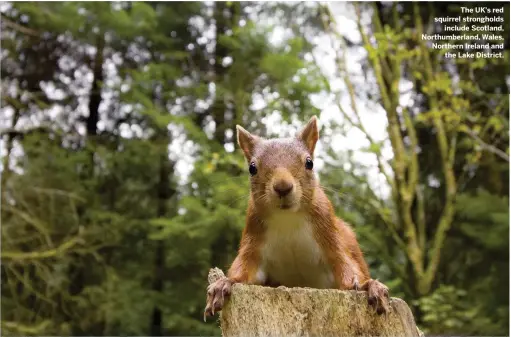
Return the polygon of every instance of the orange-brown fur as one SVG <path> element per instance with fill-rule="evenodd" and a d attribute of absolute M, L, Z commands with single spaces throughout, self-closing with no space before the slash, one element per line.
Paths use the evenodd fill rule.
<path fill-rule="evenodd" d="M 344 222 L 335 216 L 332 205 L 321 189 L 317 187 L 314 201 L 308 211 L 315 220 L 314 225 L 316 239 L 324 250 L 334 270 L 334 275 L 338 288 L 345 290 L 353 289 L 354 278 L 357 277 L 359 283 L 362 284 L 369 280 L 370 276 L 367 266 L 353 230 Z M 252 284 L 256 283 L 255 277 L 259 262 L 259 247 L 264 239 L 264 227 L 261 220 L 257 216 L 257 211 L 251 197 L 248 208 L 246 225 L 243 232 L 238 255 L 227 273 L 227 277 L 236 282 Z"/>
<path fill-rule="evenodd" d="M 344 290 L 359 289 L 368 291 L 370 296 L 369 301 L 375 304 L 379 313 L 386 312 L 388 293 L 386 287 L 377 281 L 371 280 L 368 268 L 354 233 L 350 226 L 336 216 L 332 205 L 319 184 L 312 170 L 305 169 L 306 158 L 312 158 L 318 135 L 316 120 L 314 117 L 296 139 L 287 139 L 265 140 L 250 134 L 242 128 L 238 126 L 238 142 L 244 153 L 248 163 L 254 163 L 258 171 L 251 179 L 251 195 L 247 211 L 246 224 L 241 239 L 239 251 L 227 274 L 227 279 L 211 285 L 208 289 L 208 304 L 205 313 L 221 310 L 224 298 L 230 291 L 230 284 L 235 283 L 260 284 L 266 286 L 287 286 L 274 279 L 272 275 L 267 275 L 262 279 L 258 272 L 264 269 L 261 250 L 266 241 L 269 227 L 268 219 L 275 212 L 300 212 L 304 214 L 304 226 L 311 226 L 311 232 L 321 251 L 321 259 L 330 269 L 334 281 L 331 287 Z M 292 193 L 284 196 L 277 194 L 276 186 L 293 186 Z"/>

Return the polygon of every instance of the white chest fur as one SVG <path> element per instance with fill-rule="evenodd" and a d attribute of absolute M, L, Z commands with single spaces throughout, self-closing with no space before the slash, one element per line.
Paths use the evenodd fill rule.
<path fill-rule="evenodd" d="M 286 211 L 282 211 L 275 214 L 265 221 L 266 225 L 265 239 L 261 251 L 262 262 L 257 276 L 261 282 L 270 280 L 284 286 L 291 287 L 330 288 L 334 285 L 332 270 L 328 265 L 321 249 L 314 237 L 311 225 L 303 213 Z"/>

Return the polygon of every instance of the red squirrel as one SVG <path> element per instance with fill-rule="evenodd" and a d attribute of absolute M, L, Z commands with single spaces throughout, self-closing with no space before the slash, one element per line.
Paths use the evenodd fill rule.
<path fill-rule="evenodd" d="M 209 285 L 207 292 L 207 301 L 204 316 L 211 316 L 222 309 L 225 297 L 230 295 L 232 284 L 241 283 L 275 287 L 279 286 L 350 290 L 362 290 L 368 292 L 368 303 L 380 314 L 389 312 L 389 295 L 388 288 L 377 280 L 371 279 L 368 267 L 353 231 L 348 224 L 336 217 L 331 203 L 320 186 L 313 170 L 314 150 L 319 137 L 316 117 L 312 117 L 306 126 L 293 138 L 264 139 L 248 132 L 237 124 L 237 141 L 247 160 L 251 186 L 245 226 L 243 231 L 238 254 L 228 271 L 227 276 Z"/>

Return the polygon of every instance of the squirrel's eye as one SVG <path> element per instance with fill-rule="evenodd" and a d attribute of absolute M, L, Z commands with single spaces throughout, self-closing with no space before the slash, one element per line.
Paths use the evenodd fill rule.
<path fill-rule="evenodd" d="M 309 157 L 307 157 L 305 165 L 306 169 L 311 170 L 313 169 L 313 162 L 311 158 Z"/>
<path fill-rule="evenodd" d="M 249 172 L 251 176 L 253 176 L 257 173 L 257 169 L 256 166 L 254 162 L 251 162 L 249 168 Z"/>

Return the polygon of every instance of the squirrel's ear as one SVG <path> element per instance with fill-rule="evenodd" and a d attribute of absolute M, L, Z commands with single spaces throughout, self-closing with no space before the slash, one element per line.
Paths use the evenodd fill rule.
<path fill-rule="evenodd" d="M 258 139 L 258 137 L 249 133 L 249 132 L 239 125 L 236 125 L 237 137 L 237 141 L 240 147 L 243 151 L 247 160 L 250 160 L 253 155 L 253 151 L 256 143 Z"/>
<path fill-rule="evenodd" d="M 298 138 L 303 141 L 309 151 L 311 155 L 313 155 L 316 144 L 319 138 L 319 133 L 317 124 L 317 120 L 316 116 L 313 116 L 309 121 L 307 124 L 298 135 Z"/>

